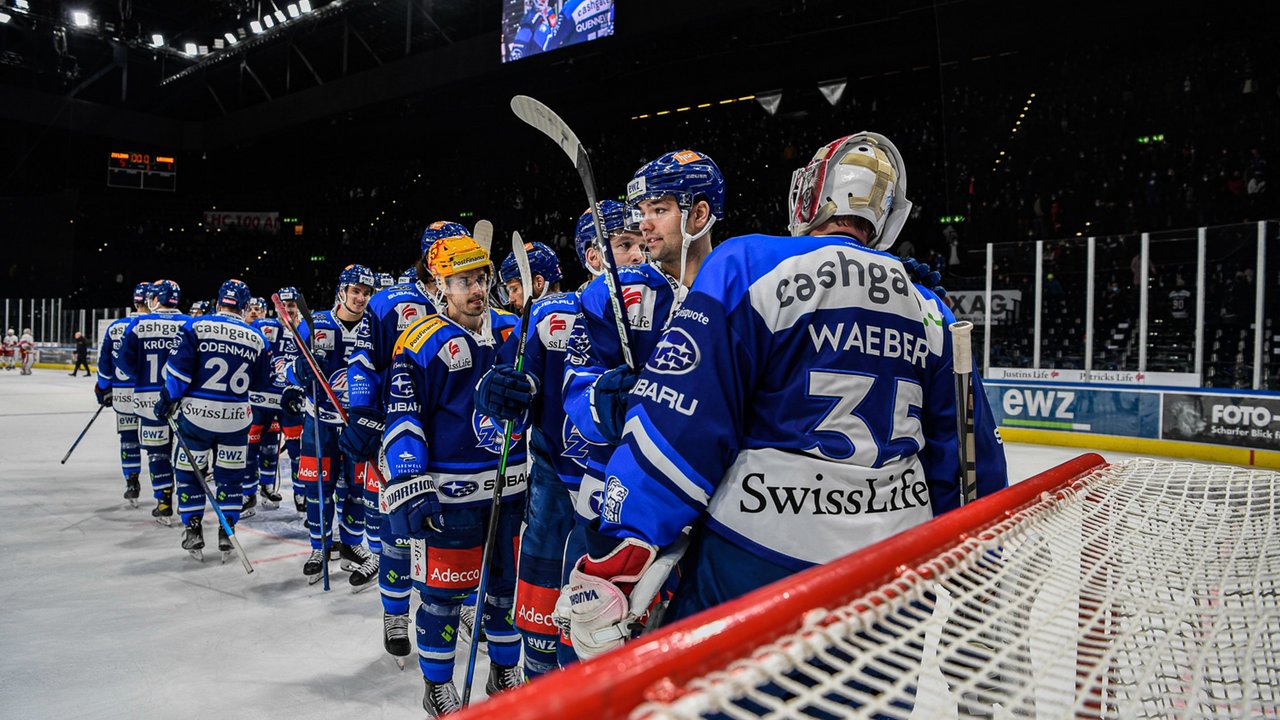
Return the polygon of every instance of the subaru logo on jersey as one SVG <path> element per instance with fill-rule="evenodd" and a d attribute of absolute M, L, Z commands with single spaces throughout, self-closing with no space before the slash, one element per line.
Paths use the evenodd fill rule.
<path fill-rule="evenodd" d="M 600 516 L 604 497 L 604 490 L 596 490 L 591 493 L 588 502 L 591 513 L 595 516 Z"/>
<path fill-rule="evenodd" d="M 476 492 L 479 488 L 479 484 L 473 481 L 465 480 L 450 480 L 440 485 L 439 488 L 440 493 L 451 498 L 461 498 L 469 496 Z"/>
<path fill-rule="evenodd" d="M 390 384 L 390 395 L 395 398 L 406 399 L 411 399 L 413 395 L 412 391 L 413 387 L 412 382 L 408 375 L 404 373 L 398 373 L 392 377 Z"/>
<path fill-rule="evenodd" d="M 450 372 L 472 368 L 473 363 L 471 351 L 469 346 L 464 340 L 454 339 L 444 345 L 436 355 L 446 366 Z"/>
<path fill-rule="evenodd" d="M 622 297 L 629 324 L 634 328 L 641 330 L 648 330 L 653 327 L 654 308 L 656 301 L 656 294 L 652 288 L 644 285 L 627 285 L 622 287 Z"/>
<path fill-rule="evenodd" d="M 335 337 L 333 332 L 328 329 L 316 329 L 314 335 L 314 345 L 317 350 L 332 350 L 335 345 Z"/>
<path fill-rule="evenodd" d="M 403 303 L 397 306 L 398 321 L 397 322 L 397 329 L 403 330 L 423 316 L 425 312 L 425 306 L 417 303 Z"/>
<path fill-rule="evenodd" d="M 335 395 L 344 406 L 348 403 L 348 396 L 347 367 L 343 367 L 331 374 L 328 380 L 329 384 Z"/>
<path fill-rule="evenodd" d="M 473 431 L 477 439 L 477 447 L 499 455 L 502 451 L 503 439 L 503 428 L 501 423 L 496 423 L 489 417 L 473 411 L 472 421 Z M 512 432 L 512 438 L 513 448 L 522 438 L 523 433 Z"/>
<path fill-rule="evenodd" d="M 700 353 L 698 345 L 688 333 L 679 327 L 669 329 L 657 345 L 648 363 L 648 368 L 657 373 L 678 375 L 687 373 L 697 367 L 700 361 Z"/>
<path fill-rule="evenodd" d="M 589 449 L 589 444 L 570 419 L 566 416 L 562 425 L 562 444 L 564 449 L 562 455 L 581 468 L 586 469 Z"/>
<path fill-rule="evenodd" d="M 544 346 L 548 350 L 563 352 L 567 349 L 569 338 L 575 322 L 575 316 L 567 313 L 554 312 L 549 314 L 538 323 L 538 332 Z"/>

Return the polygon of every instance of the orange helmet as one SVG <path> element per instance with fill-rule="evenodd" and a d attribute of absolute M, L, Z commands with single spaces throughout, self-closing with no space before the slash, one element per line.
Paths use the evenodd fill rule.
<path fill-rule="evenodd" d="M 459 273 L 475 269 L 487 269 L 491 266 L 488 254 L 472 237 L 462 235 L 440 238 L 432 244 L 427 255 L 427 266 L 433 275 L 440 278 L 446 278 Z"/>

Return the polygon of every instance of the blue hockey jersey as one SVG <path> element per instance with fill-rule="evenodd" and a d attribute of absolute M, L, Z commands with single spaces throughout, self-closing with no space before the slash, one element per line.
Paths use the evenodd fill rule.
<path fill-rule="evenodd" d="M 173 349 L 177 346 L 181 327 L 192 318 L 173 309 L 161 309 L 154 312 L 146 313 L 133 318 L 126 327 L 114 361 L 117 380 L 133 386 L 133 403 L 134 413 L 149 420 L 157 420 L 153 410 L 164 382 L 163 370 Z"/>
<path fill-rule="evenodd" d="M 544 50 L 548 51 L 585 41 L 613 35 L 614 9 L 615 0 L 567 0 L 562 6 L 554 31 L 545 43 Z"/>
<path fill-rule="evenodd" d="M 316 362 L 335 395 L 345 408 L 349 406 L 349 359 L 356 350 L 359 336 L 368 320 L 367 313 L 349 329 L 337 319 L 332 310 L 313 312 L 311 325 L 313 330 L 303 323 L 299 328 L 299 342 L 308 343 L 314 330 L 314 341 L 311 345 Z M 332 425 L 344 424 L 341 416 L 322 390 L 319 399 L 319 414 L 321 422 Z M 291 384 L 297 384 L 297 378 L 293 371 L 297 364 L 287 367 L 287 381 Z M 300 358 L 295 362 L 306 362 Z"/>
<path fill-rule="evenodd" d="M 286 370 L 293 361 L 301 356 L 294 335 L 277 318 L 262 318 L 253 322 L 252 326 L 262 333 L 267 343 L 267 353 L 271 367 L 272 384 L 265 390 L 250 399 L 255 406 L 270 408 L 277 411 L 280 407 L 280 395 L 287 383 Z"/>
<path fill-rule="evenodd" d="M 490 332 L 480 338 L 438 314 L 418 322 L 403 333 L 393 350 L 394 358 L 386 390 L 387 415 L 383 446 L 392 483 L 428 473 L 435 479 L 441 504 L 450 507 L 482 506 L 490 501 L 503 442 L 503 425 L 477 412 L 474 401 L 475 387 L 480 377 L 494 364 L 499 348 L 513 330 L 517 317 L 499 310 L 490 310 Z M 509 455 L 503 498 L 521 496 L 528 489 L 523 443 L 514 443 Z"/>
<path fill-rule="evenodd" d="M 118 413 L 132 414 L 132 400 L 133 386 L 132 381 L 116 377 L 115 357 L 121 345 L 126 330 L 130 322 L 142 314 L 134 312 L 113 321 L 109 324 L 100 343 L 100 349 L 97 367 L 97 376 L 96 385 L 99 390 L 112 390 L 112 405 Z"/>
<path fill-rule="evenodd" d="M 689 296 L 656 347 L 633 391 L 623 442 L 608 464 L 600 530 L 608 536 L 640 538 L 659 547 L 672 544 L 684 528 L 705 515 L 705 529 L 753 556 L 793 570 L 823 563 L 918 524 L 957 504 L 959 468 L 950 336 L 936 295 L 914 285 L 898 259 L 841 237 L 782 238 L 755 235 L 731 239 L 717 248 L 703 265 Z"/>
<path fill-rule="evenodd" d="M 568 342 L 580 311 L 579 295 L 575 292 L 564 292 L 537 299 L 531 306 L 529 324 L 533 329 L 526 341 L 523 370 L 538 380 L 539 384 L 530 431 L 539 440 L 534 444 L 546 452 L 548 461 L 568 488 L 576 493 L 587 464 L 589 445 L 565 413 L 561 380 L 564 375 Z M 524 332 L 522 319 L 499 353 L 501 362 L 514 363 L 518 336 Z"/>
<path fill-rule="evenodd" d="M 436 313 L 435 308 L 422 281 L 410 283 L 397 285 L 378 292 L 369 301 L 365 314 L 365 321 L 356 342 L 356 347 L 349 357 L 348 390 L 350 407 L 382 408 L 383 383 L 390 365 L 396 341 L 405 330 L 416 322 Z"/>
<path fill-rule="evenodd" d="M 248 429 L 252 418 L 250 392 L 260 393 L 271 385 L 270 365 L 264 336 L 236 315 L 219 312 L 188 319 L 180 328 L 177 345 L 164 368 L 165 391 L 169 398 L 181 401 L 183 416 L 188 422 L 211 433 L 232 433 Z"/>
<path fill-rule="evenodd" d="M 624 361 L 605 276 L 599 276 L 582 289 L 580 300 L 580 315 L 569 338 L 563 390 L 566 415 L 590 444 L 587 467 L 575 503 L 576 513 L 585 520 L 594 519 L 603 496 L 605 466 L 616 447 L 605 443 L 592 411 L 591 392 L 595 381 L 604 371 L 624 365 Z M 674 307 L 685 294 L 685 288 L 653 264 L 618 267 L 621 293 L 630 331 L 631 351 L 637 363 L 643 363 L 657 345 Z"/>

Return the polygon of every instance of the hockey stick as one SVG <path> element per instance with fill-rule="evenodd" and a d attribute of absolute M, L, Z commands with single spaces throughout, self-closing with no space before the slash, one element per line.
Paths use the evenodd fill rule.
<path fill-rule="evenodd" d="M 100 405 L 98 409 L 71 446 L 59 464 L 65 464 L 73 452 L 106 406 Z"/>
<path fill-rule="evenodd" d="M 319 366 L 308 344 L 297 343 L 300 353 L 311 369 L 317 380 L 319 386 L 324 392 L 337 411 L 343 423 L 348 424 L 348 416 L 331 387 L 320 371 Z M 276 308 L 282 323 L 296 338 L 300 337 L 298 327 L 294 324 L 278 294 L 273 294 L 271 299 Z M 305 311 L 305 299 L 299 294 L 298 302 L 300 317 L 309 324 L 310 313 Z M 313 336 L 309 329 L 309 339 Z"/>
<path fill-rule="evenodd" d="M 241 545 L 236 537 L 234 528 L 229 522 L 219 505 L 217 497 L 212 491 L 207 479 L 197 460 L 184 439 L 175 420 L 170 415 L 166 419 L 173 434 L 182 450 L 186 455 L 193 472 L 212 506 L 221 526 L 239 555 L 243 566 L 248 574 L 252 574 L 254 570 Z"/>
<path fill-rule="evenodd" d="M 493 226 L 491 222 L 487 220 L 479 220 L 476 224 L 473 231 L 473 238 L 477 244 L 484 249 L 486 254 L 491 256 L 491 252 L 493 237 Z"/>
<path fill-rule="evenodd" d="M 492 497 L 486 540 L 482 550 L 481 569 L 477 591 L 477 614 L 470 646 L 462 705 L 466 706 L 469 702 L 473 685 L 480 629 L 483 625 L 486 587 L 495 544 L 497 540 L 497 529 L 510 449 L 512 445 L 513 425 L 512 421 L 504 421 L 503 444 Z M 532 274 L 524 242 L 517 231 L 512 238 L 513 250 L 519 270 L 522 288 L 526 299 L 521 314 L 520 334 L 517 339 L 515 366 L 517 373 L 522 371 L 532 300 L 530 296 L 532 285 Z"/>
<path fill-rule="evenodd" d="M 956 417 L 960 471 L 959 482 L 961 493 L 961 505 L 975 501 L 977 492 L 971 396 L 972 349 L 971 342 L 972 323 L 968 321 L 957 321 L 950 326 L 953 344 L 953 369 L 955 380 Z"/>
<path fill-rule="evenodd" d="M 597 199 L 596 185 L 587 152 L 572 129 L 552 110 L 536 99 L 523 95 L 515 95 L 510 102 L 512 111 L 519 118 L 556 142 L 574 163 L 588 198 L 599 247 L 605 267 L 605 273 L 610 295 L 610 300 L 624 361 L 630 368 L 635 368 L 636 364 L 631 352 L 630 329 L 621 292 L 621 287 L 611 243 L 605 233 Z"/>

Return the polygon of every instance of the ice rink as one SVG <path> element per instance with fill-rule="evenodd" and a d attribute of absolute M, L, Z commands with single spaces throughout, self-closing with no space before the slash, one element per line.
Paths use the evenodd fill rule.
<path fill-rule="evenodd" d="M 124 501 L 113 412 L 105 410 L 65 466 L 58 462 L 96 409 L 90 380 L 57 370 L 36 370 L 32 377 L 0 370 L 0 456 L 3 460 L 0 545 L 0 718 L 338 718 L 421 718 L 422 677 L 412 656 L 403 673 L 382 650 L 381 605 L 376 588 L 354 596 L 335 562 L 331 592 L 307 584 L 300 570 L 309 548 L 304 527 L 293 510 L 287 481 L 282 483 L 283 507 L 243 521 L 237 532 L 256 570 L 249 576 L 235 559 L 219 565 L 213 512 L 206 514 L 206 558 L 199 564 L 179 548 L 180 527 L 158 527 L 148 513 L 154 505 L 146 476 L 138 509 Z M 1072 448 L 1011 445 L 1007 447 L 1012 479 L 1020 480 L 1081 453 Z M 477 672 L 482 692 L 486 669 Z M 1111 461 L 1128 455 L 1102 453 Z"/>

